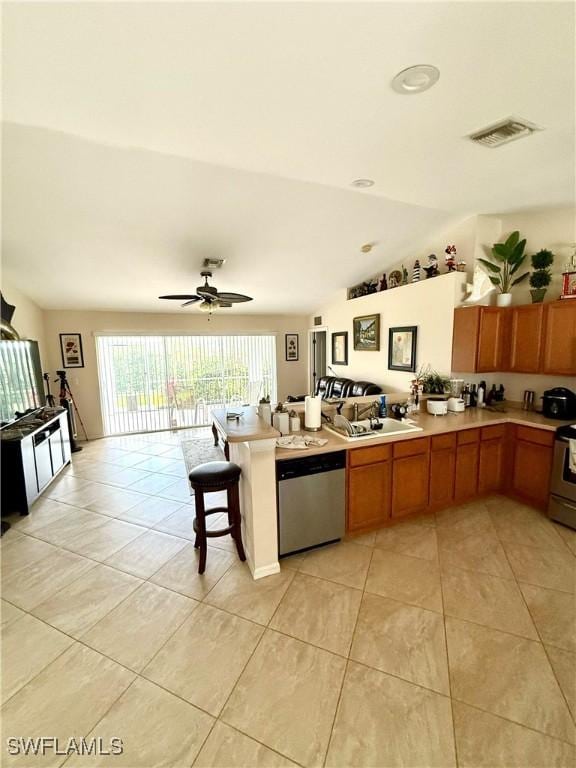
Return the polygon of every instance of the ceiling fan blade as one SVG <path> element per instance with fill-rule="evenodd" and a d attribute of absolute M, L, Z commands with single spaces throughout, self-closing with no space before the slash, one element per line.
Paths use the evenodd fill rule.
<path fill-rule="evenodd" d="M 195 303 L 202 300 L 199 296 L 195 296 L 195 297 L 181 304 L 181 307 L 185 307 Z"/>
<path fill-rule="evenodd" d="M 252 297 L 240 294 L 235 293 L 223 292 L 219 292 L 217 295 L 219 301 L 223 301 L 227 303 L 238 303 L 247 302 L 253 300 Z"/>
<path fill-rule="evenodd" d="M 198 298 L 194 295 L 188 294 L 178 294 L 176 295 L 169 295 L 159 296 L 158 299 L 179 300 L 192 300 L 192 299 L 196 300 Z"/>
<path fill-rule="evenodd" d="M 218 301 L 218 308 L 230 308 L 234 305 L 231 303 L 227 302 L 223 302 L 219 300 Z"/>

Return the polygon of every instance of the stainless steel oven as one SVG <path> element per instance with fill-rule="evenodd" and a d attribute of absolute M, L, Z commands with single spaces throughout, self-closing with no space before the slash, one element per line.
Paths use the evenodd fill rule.
<path fill-rule="evenodd" d="M 550 489 L 551 493 L 549 502 L 548 513 L 551 518 L 571 528 L 576 529 L 576 473 L 571 469 L 570 458 L 570 440 L 576 440 L 576 425 L 571 425 L 558 428 L 556 434 L 556 440 L 554 446 L 554 455 Z"/>

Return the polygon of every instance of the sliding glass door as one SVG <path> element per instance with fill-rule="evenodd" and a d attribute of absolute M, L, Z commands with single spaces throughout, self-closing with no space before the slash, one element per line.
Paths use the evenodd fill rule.
<path fill-rule="evenodd" d="M 232 335 L 228 336 L 188 335 L 124 335 L 100 334 L 96 338 L 101 404 L 104 430 L 107 435 L 206 425 L 211 423 L 211 409 L 244 404 L 256 404 L 261 396 L 268 395 L 275 401 L 277 388 L 276 369 L 276 340 L 274 335 Z"/>

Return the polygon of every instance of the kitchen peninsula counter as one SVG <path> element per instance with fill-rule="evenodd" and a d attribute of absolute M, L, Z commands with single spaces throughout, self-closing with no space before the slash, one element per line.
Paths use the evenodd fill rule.
<path fill-rule="evenodd" d="M 470 408 L 462 413 L 450 413 L 444 416 L 434 416 L 423 410 L 410 417 L 423 430 L 388 436 L 348 440 L 339 437 L 329 430 L 323 428 L 321 431 L 312 433 L 305 432 L 299 433 L 305 436 L 311 436 L 329 441 L 323 446 L 311 446 L 305 449 L 290 449 L 276 448 L 276 460 L 278 461 L 316 454 L 392 443 L 464 430 L 503 424 L 513 424 L 555 432 L 558 427 L 573 422 L 574 420 L 563 421 L 546 418 L 542 414 L 508 406 L 506 412 L 499 412 L 478 408 Z"/>

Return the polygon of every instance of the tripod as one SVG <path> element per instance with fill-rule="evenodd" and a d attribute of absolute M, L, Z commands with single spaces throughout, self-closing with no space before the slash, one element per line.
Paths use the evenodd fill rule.
<path fill-rule="evenodd" d="M 50 382 L 49 373 L 43 373 L 42 377 L 46 383 L 46 387 L 47 389 L 45 397 L 46 397 L 46 401 L 47 405 L 51 408 L 55 408 L 55 397 L 51 394 L 50 387 Z"/>
<path fill-rule="evenodd" d="M 59 393 L 60 405 L 67 410 L 68 418 L 68 423 L 70 432 L 71 450 L 73 452 L 81 451 L 82 447 L 78 445 L 75 439 L 76 434 L 75 425 L 75 417 L 77 417 L 85 437 L 88 442 L 88 437 L 86 429 L 77 407 L 64 370 L 57 370 L 58 379 L 53 381 L 60 381 L 60 391 Z"/>

